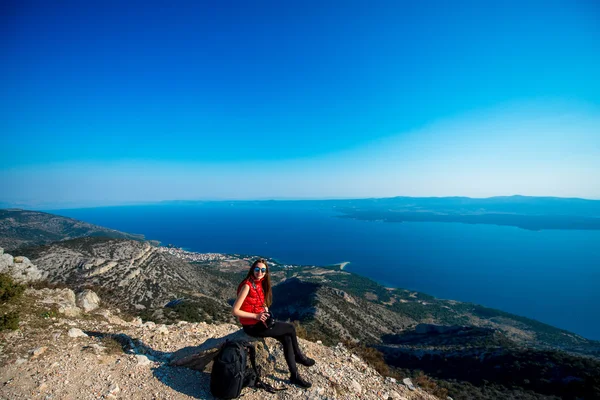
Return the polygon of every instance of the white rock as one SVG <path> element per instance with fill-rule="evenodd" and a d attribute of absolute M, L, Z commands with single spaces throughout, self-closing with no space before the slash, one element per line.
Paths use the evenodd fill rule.
<path fill-rule="evenodd" d="M 143 323 L 142 319 L 139 317 L 135 317 L 131 323 L 131 325 L 138 327 L 142 325 Z"/>
<path fill-rule="evenodd" d="M 136 355 L 135 357 L 137 361 L 137 366 L 144 366 L 151 365 L 152 363 L 152 362 L 147 356 L 143 355 Z"/>
<path fill-rule="evenodd" d="M 390 397 L 394 400 L 406 400 L 406 398 L 402 396 L 395 391 L 390 391 L 389 396 Z"/>
<path fill-rule="evenodd" d="M 412 382 L 410 378 L 405 378 L 404 377 L 403 382 L 409 390 L 413 391 L 416 390 L 416 389 Z"/>
<path fill-rule="evenodd" d="M 149 329 L 153 329 L 157 326 L 156 325 L 155 323 L 151 321 L 148 321 L 142 325 L 144 327 Z"/>
<path fill-rule="evenodd" d="M 117 395 L 120 391 L 118 384 L 112 384 L 109 388 L 105 395 L 106 398 L 113 399 L 117 398 Z"/>
<path fill-rule="evenodd" d="M 77 305 L 81 308 L 86 312 L 93 311 L 99 307 L 100 299 L 96 293 L 91 290 L 87 289 L 77 294 Z"/>
<path fill-rule="evenodd" d="M 360 394 L 362 392 L 362 388 L 360 384 L 353 379 L 351 381 L 351 385 L 352 389 L 355 392 Z"/>
<path fill-rule="evenodd" d="M 16 365 L 21 365 L 27 362 L 27 359 L 26 359 L 19 357 L 15 362 Z"/>
<path fill-rule="evenodd" d="M 83 337 L 88 337 L 88 335 L 78 328 L 71 328 L 68 332 L 68 336 L 72 338 Z"/>
<path fill-rule="evenodd" d="M 13 259 L 12 255 L 8 254 L 4 254 L 0 255 L 0 272 L 6 272 L 6 271 L 9 267 L 13 266 Z"/>
<path fill-rule="evenodd" d="M 157 329 L 157 331 L 158 333 L 166 335 L 170 333 L 169 332 L 168 328 L 164 325 L 160 325 Z"/>
<path fill-rule="evenodd" d="M 75 317 L 80 316 L 82 310 L 78 307 L 68 306 L 60 306 L 58 310 L 59 313 L 63 314 L 68 317 Z"/>
<path fill-rule="evenodd" d="M 322 344 L 322 341 L 321 340 L 317 340 L 316 343 L 320 345 Z"/>

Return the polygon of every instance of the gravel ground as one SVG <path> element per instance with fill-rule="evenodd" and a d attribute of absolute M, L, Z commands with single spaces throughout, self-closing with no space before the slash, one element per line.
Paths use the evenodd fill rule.
<path fill-rule="evenodd" d="M 138 319 L 128 323 L 118 317 L 118 313 L 102 309 L 99 314 L 76 317 L 52 316 L 37 324 L 30 317 L 17 331 L 1 334 L 0 375 L 0 399 L 116 399 L 212 399 L 209 388 L 210 374 L 181 367 L 168 366 L 168 362 L 174 352 L 185 347 L 200 345 L 208 339 L 219 338 L 239 330 L 239 326 L 228 324 L 219 325 L 187 323 L 166 326 L 150 323 L 142 324 Z M 301 375 L 314 383 L 311 389 L 302 389 L 290 384 L 281 345 L 272 339 L 266 339 L 273 366 L 266 368 L 264 380 L 276 387 L 287 387 L 287 390 L 271 394 L 265 391 L 246 388 L 242 393 L 244 398 L 249 400 L 270 398 L 293 399 L 437 399 L 419 389 L 412 391 L 390 378 L 384 378 L 341 345 L 330 347 L 300 339 L 300 344 L 305 353 L 316 360 L 316 365 L 309 368 L 299 366 Z M 125 350 L 116 341 L 105 338 L 110 334 L 120 334 L 121 343 L 128 342 L 134 344 Z M 90 335 L 83 336 L 78 329 Z"/>

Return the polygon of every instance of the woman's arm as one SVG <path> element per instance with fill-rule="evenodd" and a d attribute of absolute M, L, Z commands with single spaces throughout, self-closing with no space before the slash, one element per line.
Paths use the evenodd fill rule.
<path fill-rule="evenodd" d="M 264 312 L 259 314 L 252 313 L 240 310 L 240 308 L 248 294 L 250 289 L 248 285 L 244 284 L 241 289 L 235 302 L 232 309 L 232 314 L 237 317 L 256 319 L 256 320 L 266 320 L 266 314 L 263 319 Z"/>

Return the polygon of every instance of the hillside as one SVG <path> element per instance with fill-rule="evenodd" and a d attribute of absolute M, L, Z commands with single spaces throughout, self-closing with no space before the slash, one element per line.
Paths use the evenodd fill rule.
<path fill-rule="evenodd" d="M 14 209 L 0 209 L 0 247 L 10 251 L 20 247 L 45 244 L 58 241 L 82 237 L 99 236 L 115 238 L 122 238 L 136 240 L 144 240 L 144 236 L 120 232 L 115 230 L 94 225 L 73 219 L 42 212 Z"/>
<path fill-rule="evenodd" d="M 201 371 L 172 366 L 170 362 L 182 351 L 216 340 L 239 330 L 239 326 L 228 324 L 187 323 L 183 321 L 172 325 L 160 325 L 127 316 L 116 309 L 107 308 L 100 298 L 100 307 L 85 312 L 81 310 L 78 316 L 68 316 L 60 310 L 68 303 L 71 310 L 81 306 L 70 289 L 28 289 L 22 297 L 10 304 L 0 306 L 21 310 L 21 323 L 16 331 L 0 331 L 1 350 L 0 355 L 0 397 L 10 399 L 50 398 L 63 399 L 71 398 L 86 399 L 214 399 L 210 392 L 210 364 Z M 316 365 L 310 368 L 300 367 L 302 374 L 314 384 L 307 391 L 290 384 L 281 345 L 272 339 L 266 339 L 264 347 L 258 342 L 258 359 L 263 371 L 263 379 L 274 386 L 288 389 L 274 394 L 251 388 L 243 389 L 243 399 L 261 400 L 265 397 L 287 399 L 307 398 L 316 399 L 346 398 L 412 400 L 437 400 L 419 388 L 412 392 L 402 384 L 380 375 L 355 354 L 341 344 L 331 347 L 299 339 L 302 350 L 316 360 Z"/>
<path fill-rule="evenodd" d="M 185 298 L 201 307 L 207 321 L 233 322 L 229 306 L 225 301 L 233 292 L 231 283 L 205 269 L 177 258 L 148 243 L 123 239 L 89 237 L 57 242 L 49 245 L 19 249 L 19 254 L 28 257 L 45 273 L 48 281 L 54 284 L 63 284 L 75 289 L 92 288 L 110 299 L 111 304 L 133 313 L 139 313 L 154 320 L 167 320 L 165 305 L 177 298 Z"/>

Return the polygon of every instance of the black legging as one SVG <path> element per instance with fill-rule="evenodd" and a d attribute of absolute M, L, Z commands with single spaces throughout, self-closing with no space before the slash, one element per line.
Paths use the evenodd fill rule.
<path fill-rule="evenodd" d="M 272 337 L 282 343 L 285 357 L 290 372 L 294 377 L 297 373 L 296 357 L 301 357 L 302 354 L 298 344 L 295 327 L 289 323 L 276 321 L 272 328 L 268 328 L 261 322 L 254 325 L 244 325 L 243 329 L 248 335 L 256 337 Z"/>

